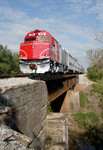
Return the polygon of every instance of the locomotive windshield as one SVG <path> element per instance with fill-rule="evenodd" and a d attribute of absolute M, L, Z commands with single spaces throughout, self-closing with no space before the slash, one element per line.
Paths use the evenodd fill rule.
<path fill-rule="evenodd" d="M 36 37 L 30 37 L 32 38 L 27 38 L 26 37 L 25 42 L 34 41 L 36 40 Z"/>
<path fill-rule="evenodd" d="M 41 36 L 39 37 L 38 35 L 37 39 L 38 41 L 51 42 L 51 37 L 47 37 Z"/>

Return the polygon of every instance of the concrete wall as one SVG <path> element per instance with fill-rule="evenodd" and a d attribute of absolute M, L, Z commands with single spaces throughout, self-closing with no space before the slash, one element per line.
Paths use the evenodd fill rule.
<path fill-rule="evenodd" d="M 33 83 L 28 83 L 15 86 L 7 87 L 0 89 L 1 91 L 1 97 L 3 96 L 7 101 L 7 105 L 12 106 L 12 108 L 16 109 L 17 111 L 15 114 L 15 123 L 18 130 L 27 136 L 33 139 L 33 142 L 30 147 L 33 148 L 42 150 L 44 146 L 45 140 L 45 121 L 47 109 L 47 102 L 48 98 L 47 94 L 47 90 L 45 82 L 41 81 L 33 81 Z"/>
<path fill-rule="evenodd" d="M 65 97 L 64 101 L 61 108 L 60 112 L 69 114 L 70 113 L 75 113 L 80 111 L 80 107 L 79 92 L 78 91 L 70 90 L 68 90 Z"/>
<path fill-rule="evenodd" d="M 77 84 L 76 85 L 74 89 L 76 91 L 82 92 L 88 90 L 90 87 L 91 89 L 92 84 L 96 82 L 94 82 L 88 79 L 86 74 L 82 74 L 84 75 L 79 75 L 79 83 Z"/>
<path fill-rule="evenodd" d="M 45 148 L 47 150 L 68 150 L 69 146 L 68 145 L 68 115 L 61 113 L 53 113 L 49 115 L 48 115 L 46 119 L 46 126 L 47 138 Z"/>
<path fill-rule="evenodd" d="M 84 75 L 79 75 L 79 84 L 82 84 L 88 86 L 93 84 L 93 82 L 92 81 L 88 79 L 87 74 L 82 74 Z"/>

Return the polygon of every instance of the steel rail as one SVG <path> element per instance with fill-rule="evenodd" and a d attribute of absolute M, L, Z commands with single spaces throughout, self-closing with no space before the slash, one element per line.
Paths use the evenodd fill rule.
<path fill-rule="evenodd" d="M 31 75 L 4 75 L 0 76 L 0 79 L 15 78 L 23 77 L 27 77 L 31 79 L 38 80 L 45 80 L 43 81 L 54 80 L 63 79 L 66 78 L 64 79 L 74 77 L 78 75 L 74 74 L 69 74 L 65 75 L 53 74 L 49 74 L 51 75 L 47 74 L 47 75 L 43 74 L 39 75 L 35 74 Z"/>
<path fill-rule="evenodd" d="M 13 78 L 25 77 L 29 77 L 31 75 L 0 75 L 0 79 L 4 79 Z"/>

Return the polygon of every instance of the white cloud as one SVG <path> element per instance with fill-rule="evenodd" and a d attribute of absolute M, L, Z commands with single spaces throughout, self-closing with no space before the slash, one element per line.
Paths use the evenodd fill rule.
<path fill-rule="evenodd" d="M 14 9 L 7 6 L 4 6 L 0 5 L 0 19 L 5 20 L 19 21 L 25 17 L 26 17 L 26 12 L 21 11 L 16 9 L 14 11 Z"/>
<path fill-rule="evenodd" d="M 32 1 L 28 0 L 22 0 L 20 1 L 24 4 L 22 5 L 25 5 L 35 8 L 42 6 L 42 3 L 45 3 L 41 0 L 37 1 L 31 0 Z"/>
<path fill-rule="evenodd" d="M 96 0 L 96 2 L 89 8 L 88 9 L 86 13 L 90 15 L 96 15 L 96 18 L 94 19 L 97 19 L 102 22 L 103 22 L 103 1 L 101 0 Z"/>
<path fill-rule="evenodd" d="M 65 6 L 64 4 L 64 8 L 67 12 L 67 10 L 70 12 L 72 12 L 71 16 L 73 14 L 74 12 L 77 17 L 79 13 L 81 16 L 82 14 L 81 13 L 85 12 L 87 8 L 89 8 L 91 5 L 93 1 L 91 0 L 65 0 L 66 4 L 64 2 Z"/>

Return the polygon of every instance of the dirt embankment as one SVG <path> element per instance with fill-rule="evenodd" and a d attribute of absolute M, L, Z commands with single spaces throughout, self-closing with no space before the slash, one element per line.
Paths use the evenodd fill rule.
<path fill-rule="evenodd" d="M 79 78 L 79 82 L 74 89 L 75 90 L 80 92 L 80 101 L 81 109 L 79 113 L 75 114 L 70 114 L 69 121 L 69 150 L 78 150 L 79 146 L 80 148 L 82 144 L 91 145 L 93 145 L 97 147 L 100 145 L 102 145 L 103 137 L 102 138 L 103 132 L 103 110 L 100 104 L 101 101 L 100 94 L 96 92 L 95 93 L 92 85 L 97 83 L 95 83 L 91 82 L 87 77 L 86 75 L 80 75 Z"/>

